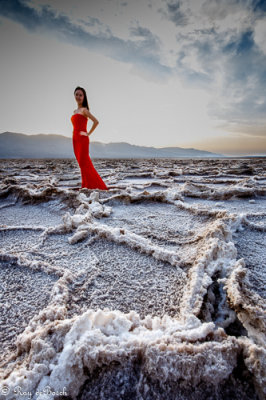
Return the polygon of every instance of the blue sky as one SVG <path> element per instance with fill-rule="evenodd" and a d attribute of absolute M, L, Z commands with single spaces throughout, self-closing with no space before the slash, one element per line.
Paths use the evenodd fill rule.
<path fill-rule="evenodd" d="M 121 0 L 75 1 L 47 0 L 2 0 L 0 10 L 1 58 L 1 89 L 0 97 L 2 114 L 0 132 L 11 131 L 29 134 L 40 133 L 56 133 L 71 137 L 72 129 L 69 118 L 76 107 L 73 94 L 74 88 L 79 84 L 86 89 L 91 110 L 101 123 L 93 133 L 92 140 L 106 142 L 124 141 L 134 144 L 159 147 L 168 146 L 192 147 L 229 154 L 266 154 L 266 1 L 252 0 Z"/>

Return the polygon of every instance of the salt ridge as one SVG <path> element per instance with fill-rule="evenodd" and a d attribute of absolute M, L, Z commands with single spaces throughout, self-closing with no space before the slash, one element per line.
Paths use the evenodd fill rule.
<path fill-rule="evenodd" d="M 258 183 L 259 179 L 243 179 L 232 187 L 207 189 L 202 185 L 187 182 L 172 188 L 173 180 L 165 180 L 166 189 L 149 192 L 150 183 L 140 192 L 132 187 L 110 189 L 110 194 L 101 196 L 97 191 L 83 191 L 78 193 L 70 189 L 61 189 L 55 186 L 61 181 L 56 178 L 45 188 L 2 181 L 0 197 L 9 201 L 0 208 L 15 208 L 17 203 L 34 204 L 41 202 L 60 201 L 68 210 L 62 216 L 62 223 L 54 226 L 4 225 L 0 226 L 1 232 L 23 230 L 42 231 L 39 242 L 32 248 L 37 252 L 51 235 L 71 234 L 67 240 L 71 246 L 84 241 L 99 240 L 104 237 L 117 244 L 121 243 L 168 263 L 178 268 L 181 275 L 188 273 L 189 280 L 181 305 L 181 313 L 177 319 L 166 315 L 162 318 L 148 315 L 143 319 L 133 310 L 126 314 L 116 310 L 88 310 L 70 319 L 66 318 L 70 283 L 77 281 L 85 271 L 74 272 L 65 270 L 61 267 L 29 259 L 24 255 L 13 255 L 3 249 L 0 255 L 2 261 L 13 261 L 19 265 L 57 274 L 59 278 L 55 284 L 48 305 L 32 318 L 25 330 L 16 339 L 17 353 L 10 356 L 9 362 L 3 365 L 1 386 L 8 385 L 10 392 L 4 399 L 13 399 L 15 387 L 19 385 L 26 391 L 36 393 L 48 385 L 55 390 L 60 390 L 64 386 L 71 397 L 76 398 L 87 378 L 86 368 L 92 376 L 95 370 L 115 362 L 126 366 L 128 362 L 137 363 L 141 359 L 143 380 L 139 392 L 147 396 L 151 389 L 146 385 L 149 379 L 160 379 L 165 389 L 178 379 L 191 387 L 201 383 L 218 386 L 232 374 L 241 353 L 247 370 L 253 375 L 258 397 L 262 398 L 266 394 L 264 373 L 265 361 L 265 306 L 262 298 L 250 289 L 244 259 L 238 259 L 234 242 L 236 234 L 247 227 L 264 232 L 265 226 L 248 220 L 255 212 L 232 212 L 208 206 L 194 205 L 186 203 L 187 197 L 214 200 L 265 196 L 265 188 Z M 125 227 L 115 228 L 103 223 L 104 219 L 110 217 L 117 203 L 157 202 L 171 204 L 196 216 L 205 215 L 210 218 L 208 225 L 197 237 L 201 244 L 200 250 L 189 271 L 178 255 Z M 234 337 L 226 334 L 225 330 L 238 317 L 247 331 L 247 336 Z M 213 320 L 216 296 L 212 288 L 213 284 L 219 285 L 220 295 L 217 314 Z M 166 160 L 165 171 L 160 178 L 168 177 Z M 256 215 L 263 218 L 266 214 L 259 211 Z M 35 395 L 33 399 L 49 398 Z M 160 173 L 153 173 L 151 177 L 159 177 Z M 183 167 L 182 176 L 187 172 Z M 140 168 L 146 164 L 142 160 Z"/>

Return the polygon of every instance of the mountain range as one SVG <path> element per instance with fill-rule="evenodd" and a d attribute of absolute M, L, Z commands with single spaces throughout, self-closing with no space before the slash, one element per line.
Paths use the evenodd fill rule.
<path fill-rule="evenodd" d="M 72 143 L 72 138 L 55 134 L 45 134 L 27 135 L 19 133 L 7 132 L 3 132 L 0 136 L 0 158 L 75 158 Z M 90 141 L 90 154 L 91 158 L 162 158 L 203 157 L 223 157 L 225 155 L 191 148 L 169 147 L 158 148 L 134 145 L 124 142 L 118 142 L 104 143 Z"/>

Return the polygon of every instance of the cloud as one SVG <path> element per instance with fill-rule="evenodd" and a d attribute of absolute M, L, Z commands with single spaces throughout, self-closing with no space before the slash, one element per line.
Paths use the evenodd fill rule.
<path fill-rule="evenodd" d="M 122 1 L 117 5 L 122 11 L 124 39 L 120 37 L 122 32 L 114 28 L 118 20 L 112 18 L 110 11 L 113 3 L 109 2 L 105 22 L 102 22 L 100 12 L 97 17 L 87 16 L 74 20 L 62 12 L 58 12 L 50 6 L 43 5 L 38 8 L 28 5 L 33 3 L 20 0 L 2 0 L 0 14 L 21 24 L 30 31 L 54 35 L 62 41 L 83 47 L 132 66 L 130 70 L 148 80 L 164 83 L 170 76 L 183 81 L 185 86 L 204 89 L 211 97 L 208 109 L 210 118 L 224 120 L 229 129 L 233 128 L 252 135 L 252 126 L 257 127 L 254 131 L 264 135 L 266 124 L 266 47 L 265 43 L 266 25 L 266 2 L 262 0 L 163 0 L 161 4 L 147 0 L 136 6 L 131 2 Z M 134 11 L 135 15 L 130 15 L 125 18 L 125 14 Z M 107 3 L 102 2 L 103 11 Z"/>
<path fill-rule="evenodd" d="M 259 125 L 260 135 L 266 135 L 266 72 L 265 21 L 262 17 L 263 6 L 261 2 L 247 2 L 243 0 L 226 0 L 222 2 L 217 0 L 199 0 L 195 2 L 188 0 L 185 4 L 181 2 L 176 2 L 178 12 L 187 14 L 186 25 L 178 29 L 176 35 L 178 49 L 176 53 L 176 69 L 178 73 L 188 85 L 204 88 L 211 96 L 211 101 L 208 108 L 210 116 L 214 119 L 220 119 L 226 121 L 228 128 L 233 124 L 239 125 L 239 132 L 245 131 L 252 135 L 252 126 Z M 254 135 L 257 134 L 258 129 L 254 129 Z M 167 2 L 167 8 L 169 14 L 169 8 Z M 172 20 L 170 13 L 168 17 Z"/>
<path fill-rule="evenodd" d="M 254 40 L 256 44 L 265 55 L 266 55 L 266 43 L 265 39 L 266 35 L 266 18 L 262 18 L 257 21 L 256 22 L 254 29 Z"/>
<path fill-rule="evenodd" d="M 161 42 L 158 36 L 154 35 L 150 30 L 144 27 L 138 26 L 136 27 L 130 27 L 130 34 L 133 39 L 137 38 L 138 42 L 138 44 L 137 45 L 141 47 L 145 52 L 149 52 L 152 49 L 155 54 L 156 51 L 158 55 L 159 54 L 161 45 Z"/>
<path fill-rule="evenodd" d="M 97 19 L 89 17 L 87 21 L 81 20 L 83 27 L 71 21 L 67 15 L 56 13 L 50 6 L 44 5 L 38 10 L 29 6 L 21 0 L 3 0 L 0 15 L 11 19 L 22 24 L 28 31 L 40 31 L 49 34 L 55 34 L 61 40 L 96 51 L 116 60 L 134 65 L 138 68 L 146 68 L 151 72 L 155 79 L 166 79 L 171 73 L 171 69 L 160 63 L 159 48 L 159 42 L 152 34 L 143 28 L 138 28 L 135 32 L 135 37 L 137 32 L 146 40 L 124 40 L 113 35 L 109 27 L 103 28 L 103 24 Z M 93 33 L 89 30 L 85 30 L 86 25 L 88 29 L 97 27 L 98 31 Z"/>
<path fill-rule="evenodd" d="M 164 8 L 159 8 L 158 11 L 163 17 L 168 19 L 173 22 L 176 26 L 183 26 L 187 24 L 189 19 L 188 15 L 181 9 L 182 4 L 181 0 L 176 0 L 172 1 L 172 0 L 166 2 L 166 9 Z"/>
<path fill-rule="evenodd" d="M 259 13 L 265 14 L 266 12 L 266 4 L 265 0 L 252 0 L 252 3 L 253 11 Z"/>
<path fill-rule="evenodd" d="M 266 77 L 266 57 L 255 44 L 254 39 L 254 31 L 248 30 L 221 48 L 222 53 L 220 59 L 224 61 L 222 64 L 223 68 L 220 73 L 220 88 L 210 108 L 211 113 L 217 117 L 225 119 L 229 122 L 254 126 L 260 124 L 265 127 L 266 123 L 266 95 L 265 91 Z M 264 135 L 266 135 L 266 129 L 264 129 Z"/>

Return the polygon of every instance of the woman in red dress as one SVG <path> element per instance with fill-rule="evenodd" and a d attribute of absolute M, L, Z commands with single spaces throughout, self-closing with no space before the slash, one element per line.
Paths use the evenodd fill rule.
<path fill-rule="evenodd" d="M 108 188 L 94 167 L 89 155 L 89 137 L 99 123 L 97 119 L 90 113 L 85 89 L 78 86 L 74 91 L 74 95 L 78 106 L 71 118 L 71 121 L 73 125 L 73 135 L 72 139 L 74 152 L 81 171 L 82 184 L 81 188 L 108 190 Z M 87 132 L 87 123 L 89 117 L 93 122 L 93 124 L 89 132 Z"/>

